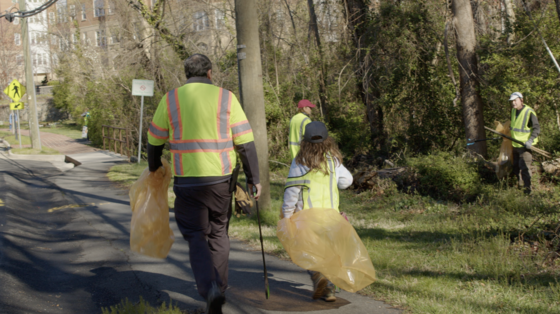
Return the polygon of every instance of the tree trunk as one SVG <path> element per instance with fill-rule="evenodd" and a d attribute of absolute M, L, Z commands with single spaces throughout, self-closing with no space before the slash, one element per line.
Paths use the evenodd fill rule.
<path fill-rule="evenodd" d="M 259 29 L 256 0 L 235 0 L 235 8 L 236 24 L 240 80 L 242 105 L 253 131 L 259 162 L 259 166 L 260 182 L 262 186 L 262 193 L 259 202 L 260 206 L 264 209 L 271 209 L 271 197 L 269 171 L 267 129 L 265 113 L 264 94 L 262 76 L 261 52 L 259 38 Z"/>
<path fill-rule="evenodd" d="M 373 46 L 373 37 L 368 32 L 368 20 L 367 16 L 369 8 L 366 0 L 342 0 L 346 11 L 347 24 L 353 40 L 356 58 L 355 69 L 356 67 L 357 86 L 366 109 L 366 114 L 370 127 L 373 148 L 380 148 L 385 146 L 385 135 L 383 131 L 383 113 L 382 108 L 374 101 L 380 97 L 379 90 L 374 86 L 373 69 L 373 61 L 367 48 Z M 377 0 L 374 4 L 378 4 Z M 378 8 L 378 5 L 373 8 Z"/>
<path fill-rule="evenodd" d="M 507 41 L 510 45 L 515 38 L 514 28 L 514 24 L 516 20 L 514 9 L 514 5 L 512 1 L 513 0 L 504 0 L 505 10 L 506 8 L 507 25 L 507 30 L 508 34 Z M 559 0 L 555 0 L 557 4 Z"/>
<path fill-rule="evenodd" d="M 483 109 L 482 101 L 478 91 L 479 87 L 478 77 L 477 58 L 475 49 L 476 45 L 476 40 L 474 28 L 474 22 L 470 0 L 452 0 L 453 21 L 455 26 L 457 39 L 457 55 L 459 66 L 461 97 L 461 101 L 463 109 L 463 117 L 467 139 L 485 139 Z M 486 158 L 487 155 L 487 148 L 486 141 L 481 141 L 468 146 L 470 150 L 479 154 Z"/>
<path fill-rule="evenodd" d="M 556 10 L 559 18 L 560 20 L 560 0 L 555 0 L 555 4 Z"/>
<path fill-rule="evenodd" d="M 321 111 L 322 115 L 327 122 L 329 121 L 328 108 L 328 99 L 326 93 L 326 70 L 325 65 L 324 54 L 321 43 L 316 14 L 313 0 L 307 0 L 308 7 L 310 20 L 309 23 L 310 30 L 313 32 L 318 50 L 319 56 L 319 95 L 321 107 Z"/>

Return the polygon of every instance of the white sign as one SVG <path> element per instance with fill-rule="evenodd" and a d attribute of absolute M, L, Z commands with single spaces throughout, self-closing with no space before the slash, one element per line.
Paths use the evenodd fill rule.
<path fill-rule="evenodd" d="M 154 81 L 150 80 L 139 80 L 135 79 L 133 80 L 132 89 L 132 95 L 135 96 L 146 96 L 153 97 L 154 83 Z"/>

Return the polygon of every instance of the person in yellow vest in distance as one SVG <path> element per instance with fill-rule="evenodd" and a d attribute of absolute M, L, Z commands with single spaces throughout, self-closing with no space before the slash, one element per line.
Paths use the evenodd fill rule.
<path fill-rule="evenodd" d="M 316 106 L 306 99 L 305 99 L 298 102 L 298 113 L 292 118 L 290 122 L 289 135 L 289 145 L 292 159 L 295 158 L 300 148 L 300 143 L 304 134 L 305 130 L 305 126 L 311 122 L 309 117 L 312 112 L 312 108 L 315 108 Z"/>
<path fill-rule="evenodd" d="M 221 314 L 225 298 L 224 293 L 228 286 L 228 259 L 230 246 L 227 228 L 231 213 L 230 208 L 232 197 L 229 186 L 237 160 L 235 149 L 239 153 L 247 180 L 249 192 L 256 188 L 255 200 L 259 198 L 262 188 L 259 181 L 258 159 L 252 129 L 240 104 L 233 93 L 212 84 L 212 64 L 209 58 L 200 54 L 194 54 L 183 62 L 187 80 L 186 84 L 167 93 L 159 103 L 148 132 L 148 156 L 149 170 L 153 172 L 162 166 L 161 159 L 164 144 L 169 140 L 174 178 L 174 191 L 176 195 L 174 211 L 177 225 L 184 238 L 188 241 L 190 261 L 199 294 L 207 301 L 206 313 Z"/>
<path fill-rule="evenodd" d="M 523 95 L 519 92 L 513 92 L 509 99 L 512 107 L 510 128 L 512 138 L 525 143 L 522 145 L 512 141 L 513 149 L 513 172 L 516 176 L 519 182 L 520 176 L 523 181 L 526 195 L 531 193 L 531 174 L 529 166 L 531 165 L 532 159 L 531 146 L 538 144 L 538 136 L 540 132 L 540 127 L 536 113 L 532 108 L 524 104 Z"/>
<path fill-rule="evenodd" d="M 333 138 L 328 136 L 328 132 L 324 123 L 317 121 L 307 124 L 299 153 L 292 161 L 285 187 L 282 209 L 283 218 L 289 218 L 296 212 L 310 208 L 332 208 L 339 211 L 339 189 L 346 189 L 352 184 L 353 178 L 351 174 L 342 164 L 342 156 Z M 313 299 L 321 298 L 329 303 L 336 300 L 334 285 L 318 272 L 308 271 L 311 276 L 313 287 Z"/>

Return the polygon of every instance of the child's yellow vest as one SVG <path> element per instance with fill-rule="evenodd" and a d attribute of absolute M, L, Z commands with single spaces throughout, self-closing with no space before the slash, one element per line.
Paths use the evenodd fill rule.
<path fill-rule="evenodd" d="M 312 170 L 306 173 L 305 175 L 297 177 L 288 177 L 285 188 L 288 188 L 294 186 L 302 186 L 303 188 L 302 194 L 303 198 L 303 209 L 316 208 L 332 208 L 339 211 L 339 194 L 334 160 L 328 157 L 327 159 L 329 174 L 327 175 L 316 170 Z"/>

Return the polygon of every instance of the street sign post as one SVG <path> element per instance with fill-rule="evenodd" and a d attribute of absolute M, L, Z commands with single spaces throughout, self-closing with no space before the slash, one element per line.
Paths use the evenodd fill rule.
<path fill-rule="evenodd" d="M 132 85 L 132 96 L 141 96 L 140 122 L 139 127 L 139 134 L 138 157 L 138 163 L 140 163 L 141 152 L 142 134 L 143 109 L 144 100 L 144 96 L 153 97 L 154 81 L 150 80 L 140 80 L 134 79 Z"/>
<path fill-rule="evenodd" d="M 10 110 L 17 110 L 17 125 L 16 136 L 19 140 L 20 149 L 22 148 L 21 137 L 19 117 L 19 110 L 24 109 L 24 103 L 19 101 L 23 96 L 26 92 L 26 87 L 20 84 L 18 80 L 14 79 L 4 90 L 3 92 L 15 102 L 10 103 Z"/>

